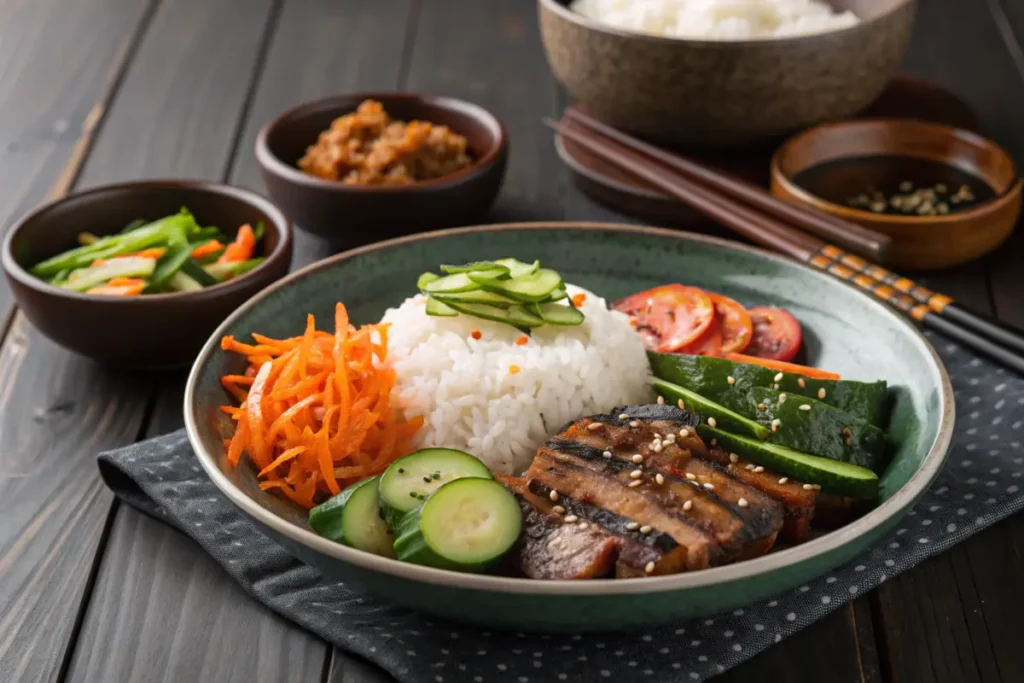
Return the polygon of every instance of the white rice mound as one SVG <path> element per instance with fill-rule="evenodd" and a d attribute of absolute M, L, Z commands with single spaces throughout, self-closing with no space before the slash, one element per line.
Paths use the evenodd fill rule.
<path fill-rule="evenodd" d="M 390 323 L 388 334 L 388 361 L 398 375 L 391 399 L 406 419 L 422 415 L 426 423 L 417 436 L 415 447 L 450 447 L 474 454 L 497 473 L 519 474 L 529 466 L 538 447 L 568 423 L 586 415 L 605 412 L 618 405 L 650 403 L 654 395 L 648 384 L 650 371 L 643 344 L 623 313 L 608 310 L 603 298 L 568 284 L 569 295 L 587 294 L 581 308 L 586 320 L 576 328 L 547 325 L 534 329 L 527 344 L 520 346 L 514 342 L 524 334 L 511 326 L 469 316 L 437 317 L 425 315 L 426 298 L 418 294 L 386 312 L 381 322 Z M 474 328 L 482 333 L 478 341 L 470 336 Z M 509 371 L 513 364 L 521 369 L 517 374 Z"/>
<path fill-rule="evenodd" d="M 785 38 L 829 32 L 847 28 L 860 22 L 852 11 L 836 11 L 827 3 L 820 0 L 575 0 L 570 8 L 589 18 L 623 30 L 682 39 L 732 40 Z"/>

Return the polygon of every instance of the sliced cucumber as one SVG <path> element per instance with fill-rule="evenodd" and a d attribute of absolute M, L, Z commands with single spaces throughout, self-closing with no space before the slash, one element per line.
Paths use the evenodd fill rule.
<path fill-rule="evenodd" d="M 496 270 L 501 271 L 506 275 L 510 273 L 510 268 L 506 265 L 491 261 L 478 261 L 460 265 L 441 265 L 440 270 L 447 274 L 465 273 L 477 271 L 483 271 Z"/>
<path fill-rule="evenodd" d="M 519 327 L 533 328 L 544 324 L 544 320 L 534 313 L 528 310 L 523 306 L 517 304 L 506 309 L 486 304 L 464 303 L 447 300 L 443 302 L 458 312 L 477 317 L 482 319 L 505 323 Z"/>
<path fill-rule="evenodd" d="M 505 308 L 515 304 L 520 303 L 515 300 L 499 294 L 481 289 L 474 290 L 453 294 L 438 294 L 432 296 L 446 302 L 451 301 L 465 303 L 482 303 Z"/>
<path fill-rule="evenodd" d="M 869 469 L 852 464 L 806 454 L 775 444 L 754 440 L 702 425 L 698 425 L 698 433 L 706 441 L 715 440 L 720 447 L 775 472 L 807 483 L 820 485 L 823 492 L 863 499 L 872 499 L 878 496 L 879 480 L 876 474 Z"/>
<path fill-rule="evenodd" d="M 504 280 L 490 277 L 484 272 L 478 272 L 468 273 L 467 276 L 483 288 L 523 302 L 534 303 L 543 301 L 553 292 L 563 285 L 562 279 L 558 272 L 548 269 L 540 269 L 533 273 Z"/>
<path fill-rule="evenodd" d="M 423 272 L 419 277 L 417 281 L 417 289 L 423 290 L 428 283 L 438 280 L 441 276 L 431 272 Z"/>
<path fill-rule="evenodd" d="M 158 292 L 169 286 L 169 282 L 174 275 L 179 272 L 184 265 L 191 257 L 191 246 L 186 242 L 171 244 L 166 253 L 158 260 L 155 270 L 146 288 L 146 292 Z"/>
<path fill-rule="evenodd" d="M 389 525 L 394 528 L 404 514 L 416 508 L 432 493 L 447 482 L 465 477 L 492 478 L 491 472 L 483 462 L 468 453 L 448 448 L 431 448 L 420 450 L 397 460 L 391 464 L 381 477 L 380 486 L 380 506 Z"/>
<path fill-rule="evenodd" d="M 426 302 L 425 311 L 427 315 L 438 317 L 454 317 L 458 315 L 458 311 L 450 307 L 441 301 L 432 297 L 428 297 Z"/>
<path fill-rule="evenodd" d="M 496 281 L 505 271 L 489 270 L 470 273 L 458 273 L 444 276 L 428 282 L 422 287 L 422 291 L 431 294 L 451 294 L 480 289 L 481 285 L 472 278 L 477 276 Z"/>
<path fill-rule="evenodd" d="M 385 523 L 379 503 L 378 491 L 380 476 L 374 476 L 354 484 L 310 511 L 309 522 L 312 529 L 318 534 L 333 541 L 382 556 L 394 557 L 392 532 Z"/>
<path fill-rule="evenodd" d="M 884 432 L 867 422 L 819 401 L 803 396 L 762 388 L 755 388 L 750 392 L 757 405 L 757 421 L 772 428 L 768 441 L 802 452 L 862 466 L 877 472 L 881 470 L 885 460 L 886 440 Z"/>
<path fill-rule="evenodd" d="M 467 572 L 481 572 L 497 564 L 515 545 L 522 530 L 522 513 L 515 496 L 501 484 L 491 479 L 462 478 L 447 483 L 436 490 L 422 506 L 404 516 L 396 530 L 394 549 L 399 560 L 438 568 Z"/>
<path fill-rule="evenodd" d="M 230 280 L 252 270 L 262 264 L 264 257 L 258 257 L 242 262 L 227 262 L 223 263 L 217 262 L 206 265 L 204 269 L 208 274 L 219 282 Z"/>
<path fill-rule="evenodd" d="M 218 281 L 212 276 L 196 261 L 192 258 L 189 258 L 182 267 L 181 272 L 190 277 L 204 287 L 218 284 Z"/>
<path fill-rule="evenodd" d="M 785 373 L 782 379 L 777 383 L 780 390 L 819 399 L 825 403 L 881 428 L 887 427 L 888 422 L 888 386 L 885 380 L 873 382 L 863 382 L 851 380 L 834 380 L 811 378 L 789 373 Z"/>
<path fill-rule="evenodd" d="M 717 357 L 649 352 L 648 357 L 655 376 L 687 388 L 742 414 L 751 417 L 755 417 L 757 401 L 752 400 L 751 391 L 754 387 L 776 388 L 788 393 L 812 397 L 878 426 L 887 424 L 887 385 L 885 381 L 874 382 L 816 379 L 792 373 L 783 373 L 753 364 L 736 362 Z"/>
<path fill-rule="evenodd" d="M 67 275 L 67 280 L 60 285 L 61 288 L 81 292 L 103 284 L 116 277 L 147 278 L 151 277 L 154 273 L 157 263 L 156 259 L 135 256 L 113 258 L 100 265 L 74 270 Z"/>
<path fill-rule="evenodd" d="M 513 258 L 497 259 L 494 263 L 500 266 L 507 268 L 511 277 L 517 277 L 534 273 L 540 268 L 540 261 L 536 260 L 532 263 L 528 264 Z"/>
<path fill-rule="evenodd" d="M 549 294 L 548 297 L 541 303 L 551 303 L 555 302 L 560 301 L 568 297 L 568 294 L 563 283 L 563 285 L 558 288 Z"/>
<path fill-rule="evenodd" d="M 760 440 L 766 440 L 771 433 L 769 429 L 723 406 L 679 386 L 654 377 L 651 382 L 652 386 L 658 394 L 665 398 L 667 403 L 674 405 L 681 399 L 685 409 L 700 416 L 701 423 L 711 424 L 712 419 L 715 426 L 733 433 L 747 436 Z"/>
<path fill-rule="evenodd" d="M 167 281 L 167 288 L 176 292 L 189 292 L 202 290 L 203 286 L 194 279 L 186 274 L 182 271 L 178 271 Z"/>
<path fill-rule="evenodd" d="M 550 303 L 544 303 L 533 305 L 534 312 L 540 316 L 544 322 L 554 325 L 569 326 L 573 326 L 581 324 L 585 319 L 583 314 L 579 310 L 572 306 L 562 304 Z"/>

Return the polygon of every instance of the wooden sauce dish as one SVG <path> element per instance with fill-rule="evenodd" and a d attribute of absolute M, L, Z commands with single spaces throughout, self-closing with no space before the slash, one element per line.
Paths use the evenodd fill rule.
<path fill-rule="evenodd" d="M 1012 233 L 1021 211 L 1021 183 L 1012 157 L 995 143 L 972 132 L 948 126 L 907 119 L 877 119 L 820 125 L 793 136 L 774 154 L 770 168 L 772 193 L 892 236 L 891 266 L 904 269 L 944 268 L 968 262 L 995 249 Z M 899 213 L 895 206 L 910 206 L 907 194 L 936 187 L 942 194 L 926 200 L 927 215 Z M 964 183 L 972 190 L 959 192 Z M 942 213 L 930 210 L 941 205 Z"/>

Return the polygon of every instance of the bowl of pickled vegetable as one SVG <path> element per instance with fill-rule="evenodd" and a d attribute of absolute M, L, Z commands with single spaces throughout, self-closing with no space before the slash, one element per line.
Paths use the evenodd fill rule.
<path fill-rule="evenodd" d="M 244 301 L 289 270 L 292 246 L 289 220 L 268 200 L 247 190 L 211 182 L 156 180 L 110 185 L 87 190 L 41 206 L 21 219 L 7 234 L 0 257 L 14 297 L 29 320 L 54 342 L 105 364 L 134 368 L 169 368 L 189 364 L 212 330 Z"/>

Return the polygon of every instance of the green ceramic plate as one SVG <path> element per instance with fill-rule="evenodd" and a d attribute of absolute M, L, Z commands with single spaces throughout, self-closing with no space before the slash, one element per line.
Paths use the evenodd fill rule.
<path fill-rule="evenodd" d="M 481 227 L 430 233 L 364 247 L 315 264 L 267 288 L 225 321 L 200 353 L 189 378 L 184 405 L 188 433 L 200 462 L 219 489 L 261 528 L 303 560 L 339 580 L 360 585 L 399 604 L 453 619 L 522 630 L 574 632 L 623 629 L 722 612 L 792 588 L 853 558 L 891 529 L 936 476 L 949 450 L 954 410 L 949 379 L 931 347 L 912 326 L 877 302 L 830 277 L 766 252 L 703 236 L 666 230 L 602 224 L 549 223 Z M 241 360 L 220 351 L 219 338 L 228 333 L 244 339 L 252 330 L 274 336 L 300 335 L 308 311 L 329 322 L 336 301 L 344 301 L 355 323 L 370 322 L 414 292 L 416 275 L 444 264 L 507 256 L 529 261 L 538 258 L 571 281 L 611 300 L 656 285 L 679 281 L 716 290 L 748 304 L 786 305 L 803 323 L 809 361 L 853 379 L 886 378 L 896 391 L 890 434 L 897 451 L 882 480 L 882 502 L 874 511 L 843 528 L 804 544 L 741 563 L 687 574 L 624 581 L 538 581 L 456 573 L 400 563 L 335 544 L 311 533 L 302 510 L 259 490 L 251 467 L 231 468 L 226 462 L 221 440 L 229 425 L 218 407 L 226 398 L 217 378 L 241 370 Z"/>

